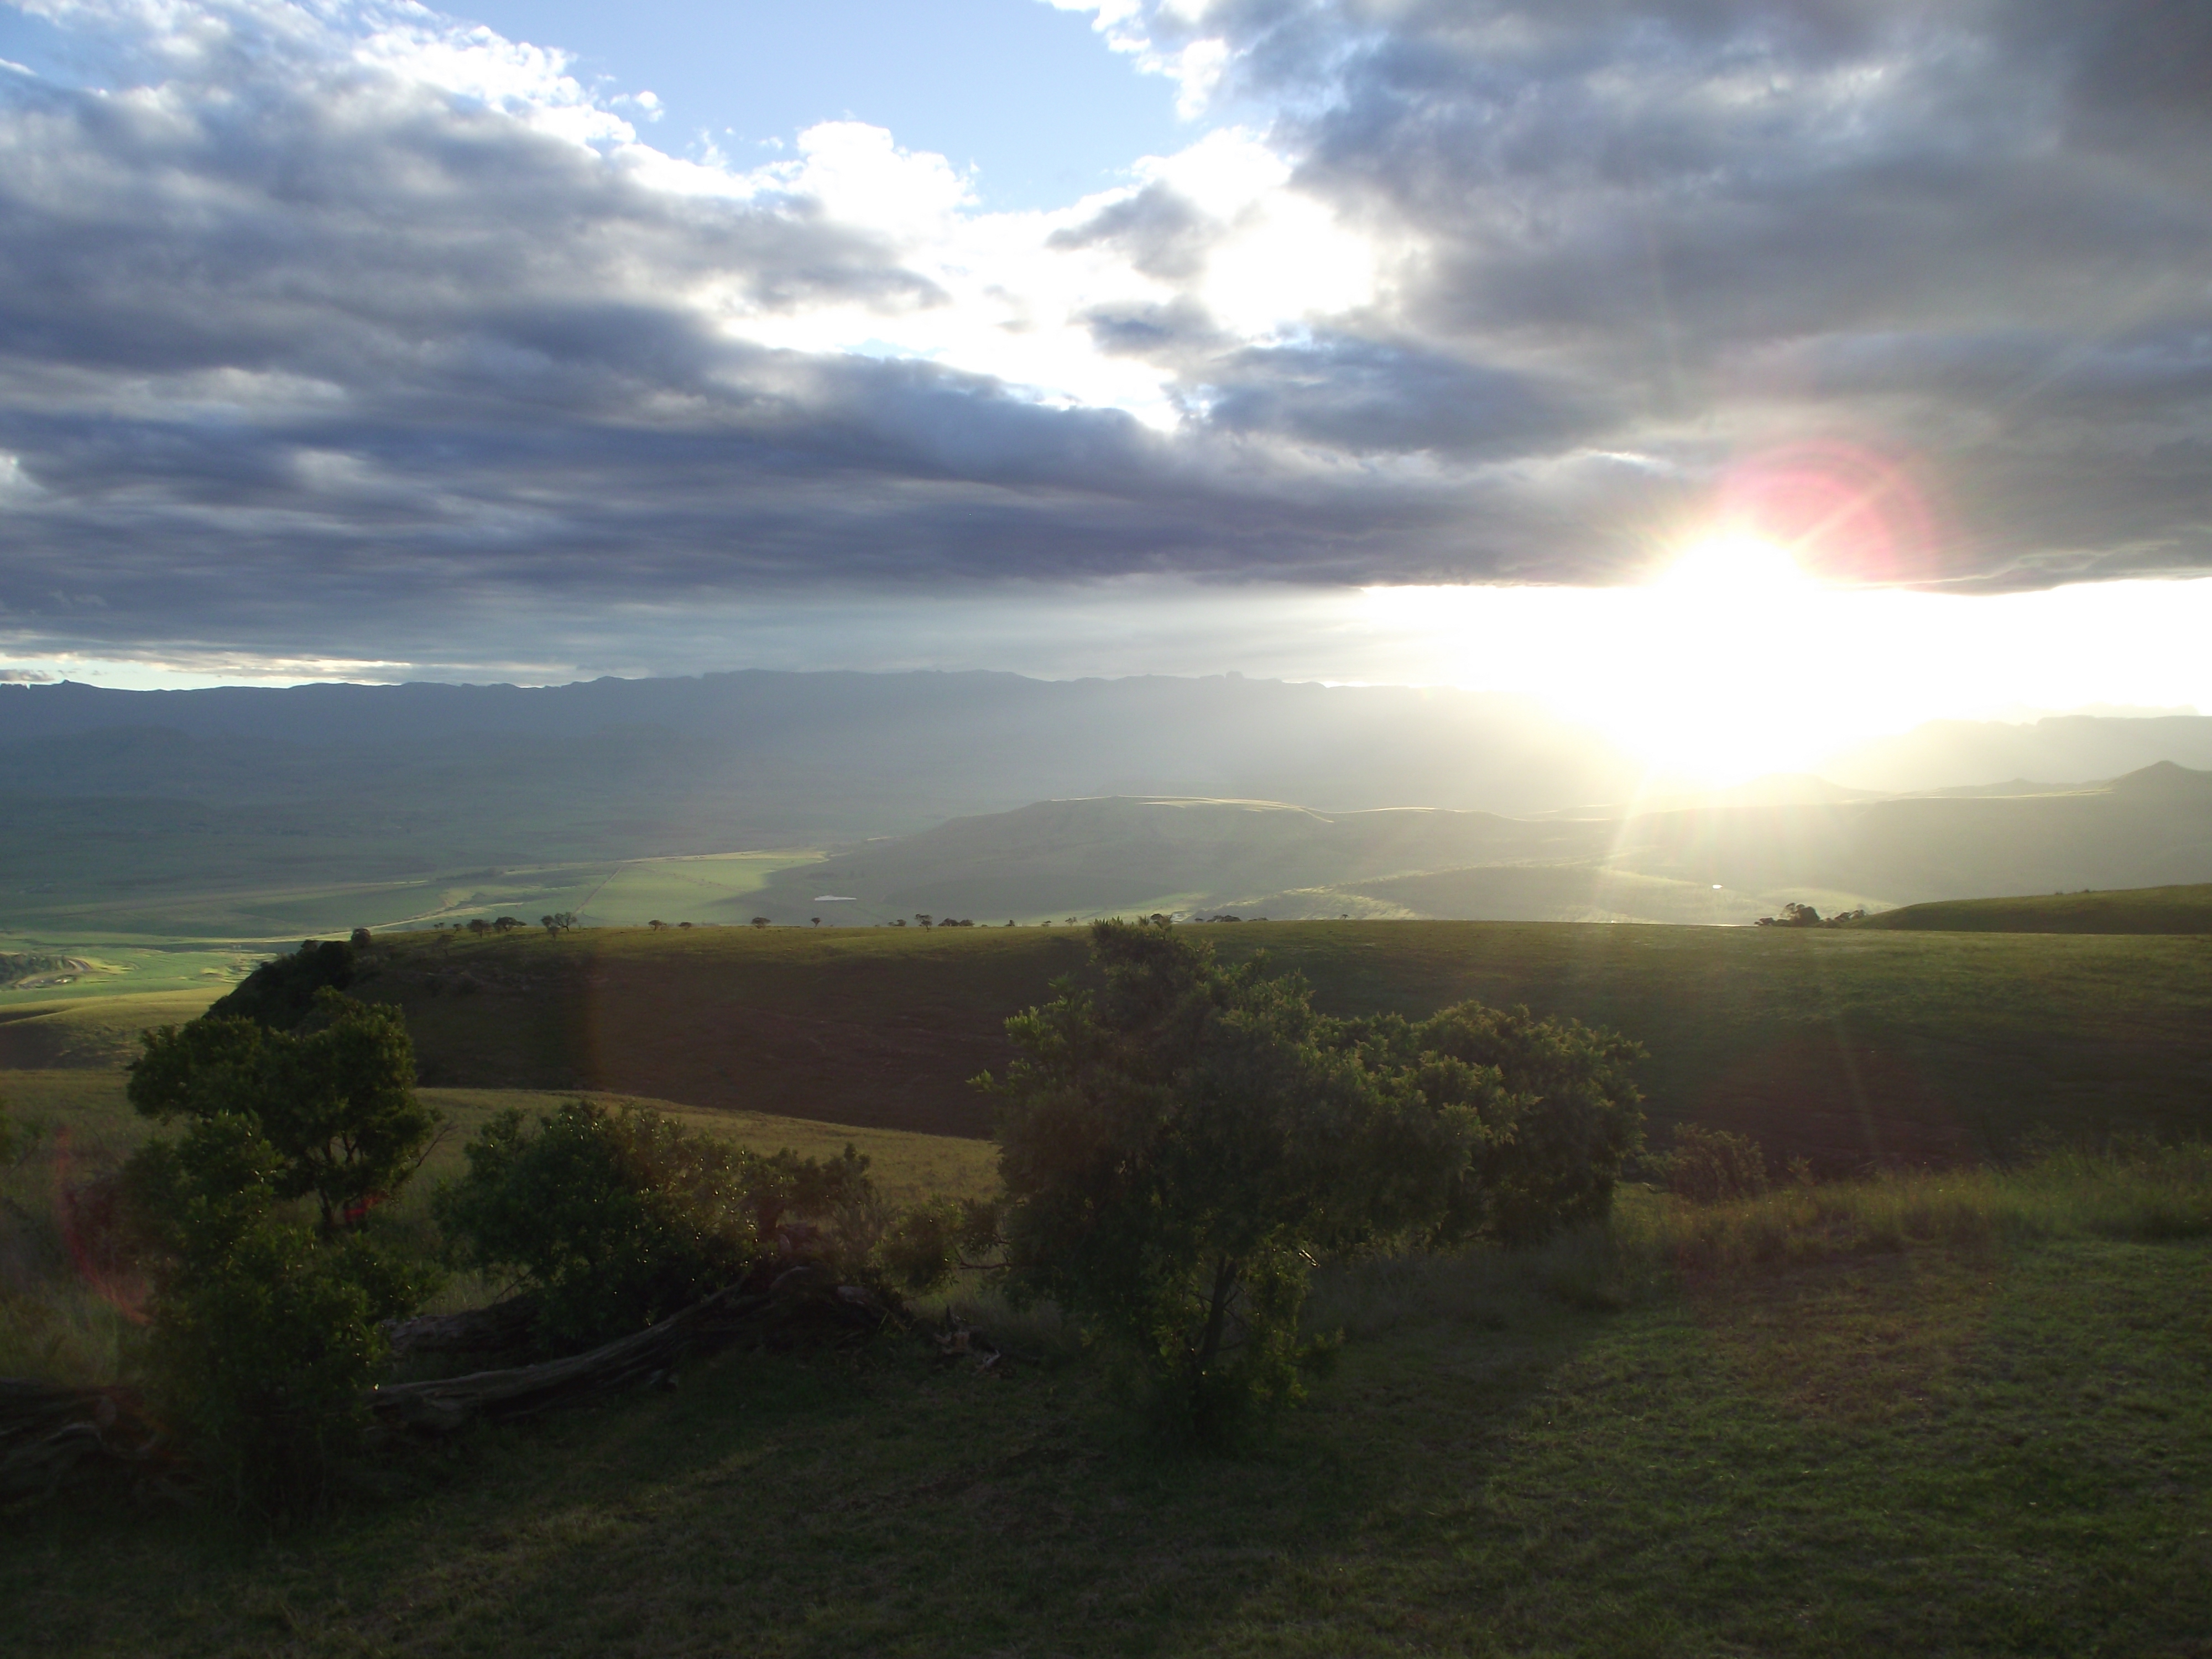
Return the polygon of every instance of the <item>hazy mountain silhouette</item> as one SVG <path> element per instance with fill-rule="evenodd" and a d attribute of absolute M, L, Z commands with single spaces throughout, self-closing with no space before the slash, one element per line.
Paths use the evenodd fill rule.
<path fill-rule="evenodd" d="M 2212 774 L 2160 764 L 2099 787 L 2018 797 L 1931 797 L 1798 805 L 1719 805 L 1606 818 L 1518 820 L 1483 813 L 1399 810 L 1328 815 L 1279 803 L 1148 798 L 1052 801 L 870 845 L 777 877 L 760 899 L 763 912 L 789 921 L 830 908 L 834 917 L 887 919 L 919 912 L 988 921 L 1065 913 L 1238 914 L 1280 919 L 1346 915 L 1474 919 L 1746 922 L 1796 897 L 1830 908 L 2090 887 L 2136 887 L 2212 880 Z"/>
<path fill-rule="evenodd" d="M 332 684 L 137 693 L 73 684 L 0 687 L 0 857 L 15 893 L 167 891 L 180 882 L 371 881 L 483 866 L 621 859 L 750 847 L 842 845 L 1026 808 L 1042 824 L 1071 797 L 1293 802 L 1327 818 L 1413 807 L 1431 814 L 1319 825 L 1291 836 L 1246 811 L 1224 830 L 1187 807 L 1172 849 L 1139 828 L 1159 816 L 1085 807 L 1063 826 L 1086 849 L 1051 866 L 1085 884 L 1062 897 L 1038 865 L 1040 906 L 1119 905 L 1179 893 L 1231 894 L 1311 914 L 1663 915 L 1683 921 L 1739 919 L 1758 897 L 1712 898 L 1714 881 L 1747 895 L 1791 884 L 1891 901 L 1985 890 L 1993 878 L 2080 886 L 2105 879 L 2051 851 L 1985 858 L 1919 808 L 1867 817 L 1868 792 L 2053 780 L 2000 787 L 1995 797 L 2132 772 L 2156 760 L 2212 766 L 2212 719 L 2056 719 L 2029 726 L 1946 723 L 1855 750 L 1829 777 L 1773 778 L 1726 793 L 1655 793 L 1642 766 L 1601 736 L 1517 697 L 1457 691 L 1161 677 L 1051 682 L 1000 673 L 744 673 L 550 687 Z M 2185 833 L 2166 866 L 2148 848 L 2099 854 L 2086 828 L 2078 850 L 2097 869 L 2187 870 Z M 1640 798 L 1645 809 L 1631 836 L 1473 818 L 1606 820 Z M 957 881 L 938 908 L 1018 912 Z M 1606 865 L 1608 886 L 1555 872 L 1575 861 Z M 1990 825 L 2028 823 L 2000 805 Z"/>

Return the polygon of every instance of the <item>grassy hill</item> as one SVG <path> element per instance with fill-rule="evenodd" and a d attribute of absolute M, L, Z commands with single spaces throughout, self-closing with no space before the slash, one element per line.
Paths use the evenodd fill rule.
<path fill-rule="evenodd" d="M 2204 1132 L 2212 1122 L 2212 942 L 2205 939 L 1717 929 L 1429 922 L 1224 924 L 1199 930 L 1232 960 L 1258 951 L 1310 978 L 1322 1007 L 1346 1015 L 1395 1009 L 1417 1015 L 1468 996 L 1619 1027 L 1651 1051 L 1644 1072 L 1655 1124 L 1692 1118 L 1753 1133 L 1778 1153 L 1804 1153 L 1830 1168 L 1972 1157 L 2009 1146 L 2039 1123 L 2067 1133 L 2129 1129 Z M 428 1083 L 443 1086 L 589 1088 L 825 1121 L 975 1137 L 989 1132 L 990 1108 L 966 1080 L 1006 1060 L 1003 1020 L 1087 962 L 1081 929 L 1035 928 L 602 931 L 439 944 L 399 935 L 357 990 L 406 1007 Z"/>
<path fill-rule="evenodd" d="M 884 920 L 920 912 L 989 921 L 1104 914 L 1261 915 L 1275 920 L 1352 917 L 1749 923 L 1796 898 L 1826 908 L 1877 908 L 1998 891 L 2128 886 L 2212 878 L 2212 775 L 2162 763 L 2101 786 L 2058 793 L 1819 801 L 1732 799 L 1618 817 L 1508 818 L 1488 813 L 1412 809 L 1328 813 L 1271 801 L 1121 796 L 1044 802 L 846 850 L 809 867 L 769 876 L 758 894 L 761 910 L 781 921 L 824 915 L 826 920 Z"/>
<path fill-rule="evenodd" d="M 2212 884 L 2166 887 L 1941 902 L 1909 906 L 1865 918 L 1853 926 L 1879 930 L 2124 934 L 2212 934 Z"/>

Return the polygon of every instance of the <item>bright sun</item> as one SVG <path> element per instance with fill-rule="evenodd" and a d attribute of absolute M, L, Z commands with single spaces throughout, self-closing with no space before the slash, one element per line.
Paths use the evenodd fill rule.
<path fill-rule="evenodd" d="M 1663 573 L 1654 586 L 1657 593 L 1670 603 L 1708 615 L 1730 611 L 1746 621 L 1815 590 L 1818 585 L 1805 574 L 1785 550 L 1769 541 L 1748 536 L 1717 537 L 1688 547 Z"/>
<path fill-rule="evenodd" d="M 1623 688 L 1614 720 L 1629 726 L 1637 746 L 1662 770 L 1712 783 L 1740 781 L 1788 763 L 1835 701 L 1850 696 L 1846 678 L 1806 659 L 1804 649 L 1820 637 L 1824 587 L 1802 570 L 1785 549 L 1759 538 L 1726 534 L 1689 545 L 1642 595 L 1649 649 L 1638 653 L 1638 688 Z"/>

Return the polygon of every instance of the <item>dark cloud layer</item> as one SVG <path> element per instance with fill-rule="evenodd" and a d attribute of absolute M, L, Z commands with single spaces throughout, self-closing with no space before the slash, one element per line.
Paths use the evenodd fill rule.
<path fill-rule="evenodd" d="M 0 74 L 0 637 L 283 642 L 476 597 L 703 600 L 783 588 L 1165 573 L 1318 581 L 1619 579 L 1762 452 L 1826 442 L 1881 456 L 1927 498 L 1905 548 L 1874 574 L 1993 586 L 2212 568 L 2212 35 L 2200 5 L 1996 0 L 1981 3 L 1324 3 L 1237 0 L 1193 26 L 1231 47 L 1232 83 L 1285 111 L 1272 141 L 1297 164 L 1294 183 L 1394 252 L 1395 279 L 1373 304 L 1252 339 L 1209 313 L 1196 281 L 1229 228 L 1162 183 L 1056 233 L 1060 250 L 1113 249 L 1176 298 L 1100 308 L 1087 321 L 1103 352 L 1158 366 L 1188 415 L 1164 434 L 1116 410 L 1049 405 L 947 368 L 748 346 L 715 318 L 952 304 L 884 240 L 795 196 L 682 194 L 599 149 L 344 52 L 276 4 L 225 9 L 216 45 L 145 46 L 127 7 L 91 20 L 142 60 L 136 92 L 95 93 Z"/>

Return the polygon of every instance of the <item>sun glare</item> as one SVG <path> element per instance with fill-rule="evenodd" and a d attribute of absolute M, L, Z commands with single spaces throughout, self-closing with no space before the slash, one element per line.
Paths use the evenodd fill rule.
<path fill-rule="evenodd" d="M 1848 695 L 1848 687 L 1834 674 L 1805 673 L 1790 642 L 1813 630 L 1823 587 L 1799 568 L 1786 549 L 1756 536 L 1723 533 L 1690 544 L 1640 596 L 1645 648 L 1631 653 L 1601 719 L 1641 750 L 1659 771 L 1698 782 L 1731 783 L 1786 764 L 1801 749 L 1809 716 L 1820 724 L 1813 702 Z"/>

